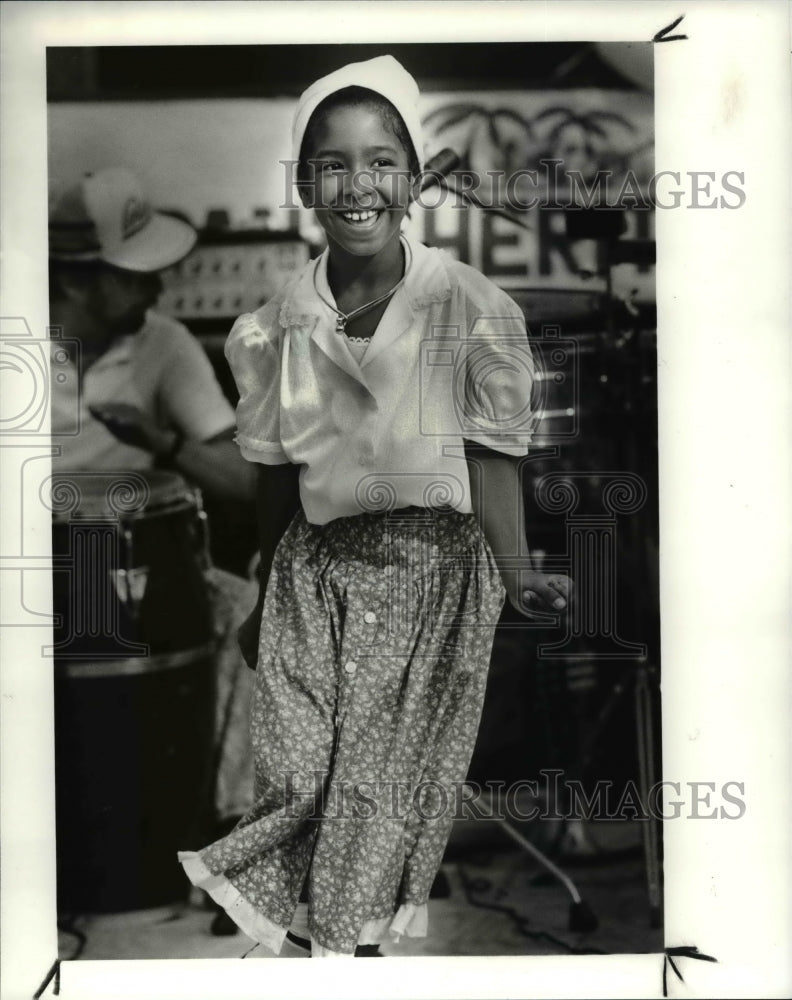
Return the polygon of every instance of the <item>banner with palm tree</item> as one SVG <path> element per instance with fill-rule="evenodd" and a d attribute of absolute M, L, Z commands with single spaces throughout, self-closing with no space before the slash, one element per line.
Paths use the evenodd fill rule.
<path fill-rule="evenodd" d="M 605 280 L 594 265 L 582 267 L 570 249 L 563 213 L 567 208 L 606 208 L 618 203 L 624 210 L 624 236 L 635 239 L 651 239 L 655 221 L 646 190 L 654 171 L 653 98 L 648 92 L 587 89 L 424 94 L 422 108 L 427 160 L 446 147 L 454 150 L 460 159 L 448 187 L 428 192 L 413 215 L 418 233 L 430 243 L 444 246 L 506 286 L 527 285 L 590 288 Z M 622 264 L 619 275 L 641 299 L 655 297 L 652 268 Z M 485 210 L 470 209 L 471 200 L 453 195 L 462 188 L 473 189 L 475 203 Z"/>

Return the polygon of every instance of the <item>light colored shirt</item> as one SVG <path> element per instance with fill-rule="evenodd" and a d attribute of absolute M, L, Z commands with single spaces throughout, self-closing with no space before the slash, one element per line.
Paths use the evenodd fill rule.
<path fill-rule="evenodd" d="M 480 273 L 443 252 L 409 240 L 412 260 L 404 282 L 393 296 L 359 363 L 344 336 L 335 332 L 336 315 L 322 299 L 334 301 L 327 280 L 327 251 L 258 311 L 238 318 L 226 343 L 226 354 L 241 396 L 237 409 L 237 441 L 246 460 L 267 464 L 299 463 L 301 500 L 308 522 L 323 524 L 338 517 L 409 506 L 449 506 L 467 514 L 472 511 L 464 438 L 515 457 L 527 454 L 536 419 L 531 409 L 531 387 L 536 374 L 522 313 L 514 301 Z"/>
<path fill-rule="evenodd" d="M 60 452 L 53 457 L 53 471 L 64 472 L 79 469 L 145 469 L 151 467 L 154 457 L 147 451 L 121 442 L 90 413 L 89 407 L 98 403 L 119 402 L 136 406 L 162 427 L 180 429 L 190 439 L 204 441 L 234 426 L 234 413 L 215 376 L 210 361 L 200 345 L 183 324 L 149 310 L 143 326 L 136 333 L 120 338 L 85 371 L 80 385 L 78 368 L 68 357 L 68 345 L 54 340 L 51 345 L 51 435 Z"/>

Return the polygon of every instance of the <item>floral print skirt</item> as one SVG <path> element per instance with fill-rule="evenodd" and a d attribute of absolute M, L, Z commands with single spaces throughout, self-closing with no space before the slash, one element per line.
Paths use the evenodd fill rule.
<path fill-rule="evenodd" d="M 302 896 L 308 899 L 308 924 L 314 956 L 351 956 L 358 944 L 378 943 L 387 934 L 426 935 L 428 896 L 456 816 L 479 724 L 494 632 L 506 596 L 494 559 L 473 514 L 411 507 L 386 513 L 367 513 L 315 526 L 299 511 L 277 548 L 264 604 L 251 729 L 255 768 L 255 803 L 229 835 L 200 851 L 178 854 L 189 879 L 222 905 L 246 934 L 278 954 Z"/>

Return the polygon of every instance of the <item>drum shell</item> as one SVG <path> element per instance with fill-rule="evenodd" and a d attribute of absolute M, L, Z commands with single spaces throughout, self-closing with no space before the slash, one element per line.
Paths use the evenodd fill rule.
<path fill-rule="evenodd" d="M 210 592 L 206 577 L 206 542 L 199 496 L 188 490 L 181 478 L 161 473 L 134 473 L 143 498 L 136 509 L 113 512 L 97 499 L 114 477 L 108 472 L 83 481 L 77 473 L 71 481 L 81 487 L 80 506 L 53 519 L 53 606 L 56 616 L 54 656 L 58 912 L 119 912 L 179 901 L 190 888 L 176 859 L 177 850 L 206 838 L 210 830 L 213 771 L 215 695 L 215 637 Z"/>
<path fill-rule="evenodd" d="M 131 653 L 163 653 L 195 647 L 213 638 L 212 612 L 204 573 L 206 556 L 202 514 L 191 497 L 135 515 L 121 516 L 114 521 L 90 516 L 52 522 L 53 578 L 53 607 L 56 617 L 54 632 L 56 658 L 126 658 Z"/>
<path fill-rule="evenodd" d="M 215 668 L 211 647 L 177 657 L 148 658 L 97 664 L 61 662 L 56 665 L 55 706 L 57 881 L 59 912 L 116 912 L 158 906 L 186 898 L 189 886 L 176 859 L 176 852 L 207 834 L 211 801 Z M 90 674 L 92 665 L 103 673 Z"/>

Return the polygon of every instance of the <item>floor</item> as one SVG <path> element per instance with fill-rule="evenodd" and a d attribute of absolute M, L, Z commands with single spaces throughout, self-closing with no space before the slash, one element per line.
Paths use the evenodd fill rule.
<path fill-rule="evenodd" d="M 597 822 L 588 830 L 567 830 L 566 850 L 556 859 L 599 922 L 590 932 L 569 929 L 571 897 L 564 887 L 544 874 L 532 857 L 507 837 L 499 823 L 479 819 L 457 821 L 430 907 L 430 932 L 427 938 L 384 943 L 381 949 L 385 955 L 457 956 L 462 955 L 557 955 L 581 953 L 649 953 L 662 951 L 662 928 L 651 926 L 639 824 Z M 58 932 L 61 959 L 155 959 L 240 957 L 250 950 L 250 958 L 273 957 L 240 932 L 225 938 L 210 934 L 212 914 L 202 893 L 195 891 L 186 902 L 160 908 L 115 914 L 82 915 Z M 305 958 L 307 953 L 287 942 L 280 957 Z"/>

